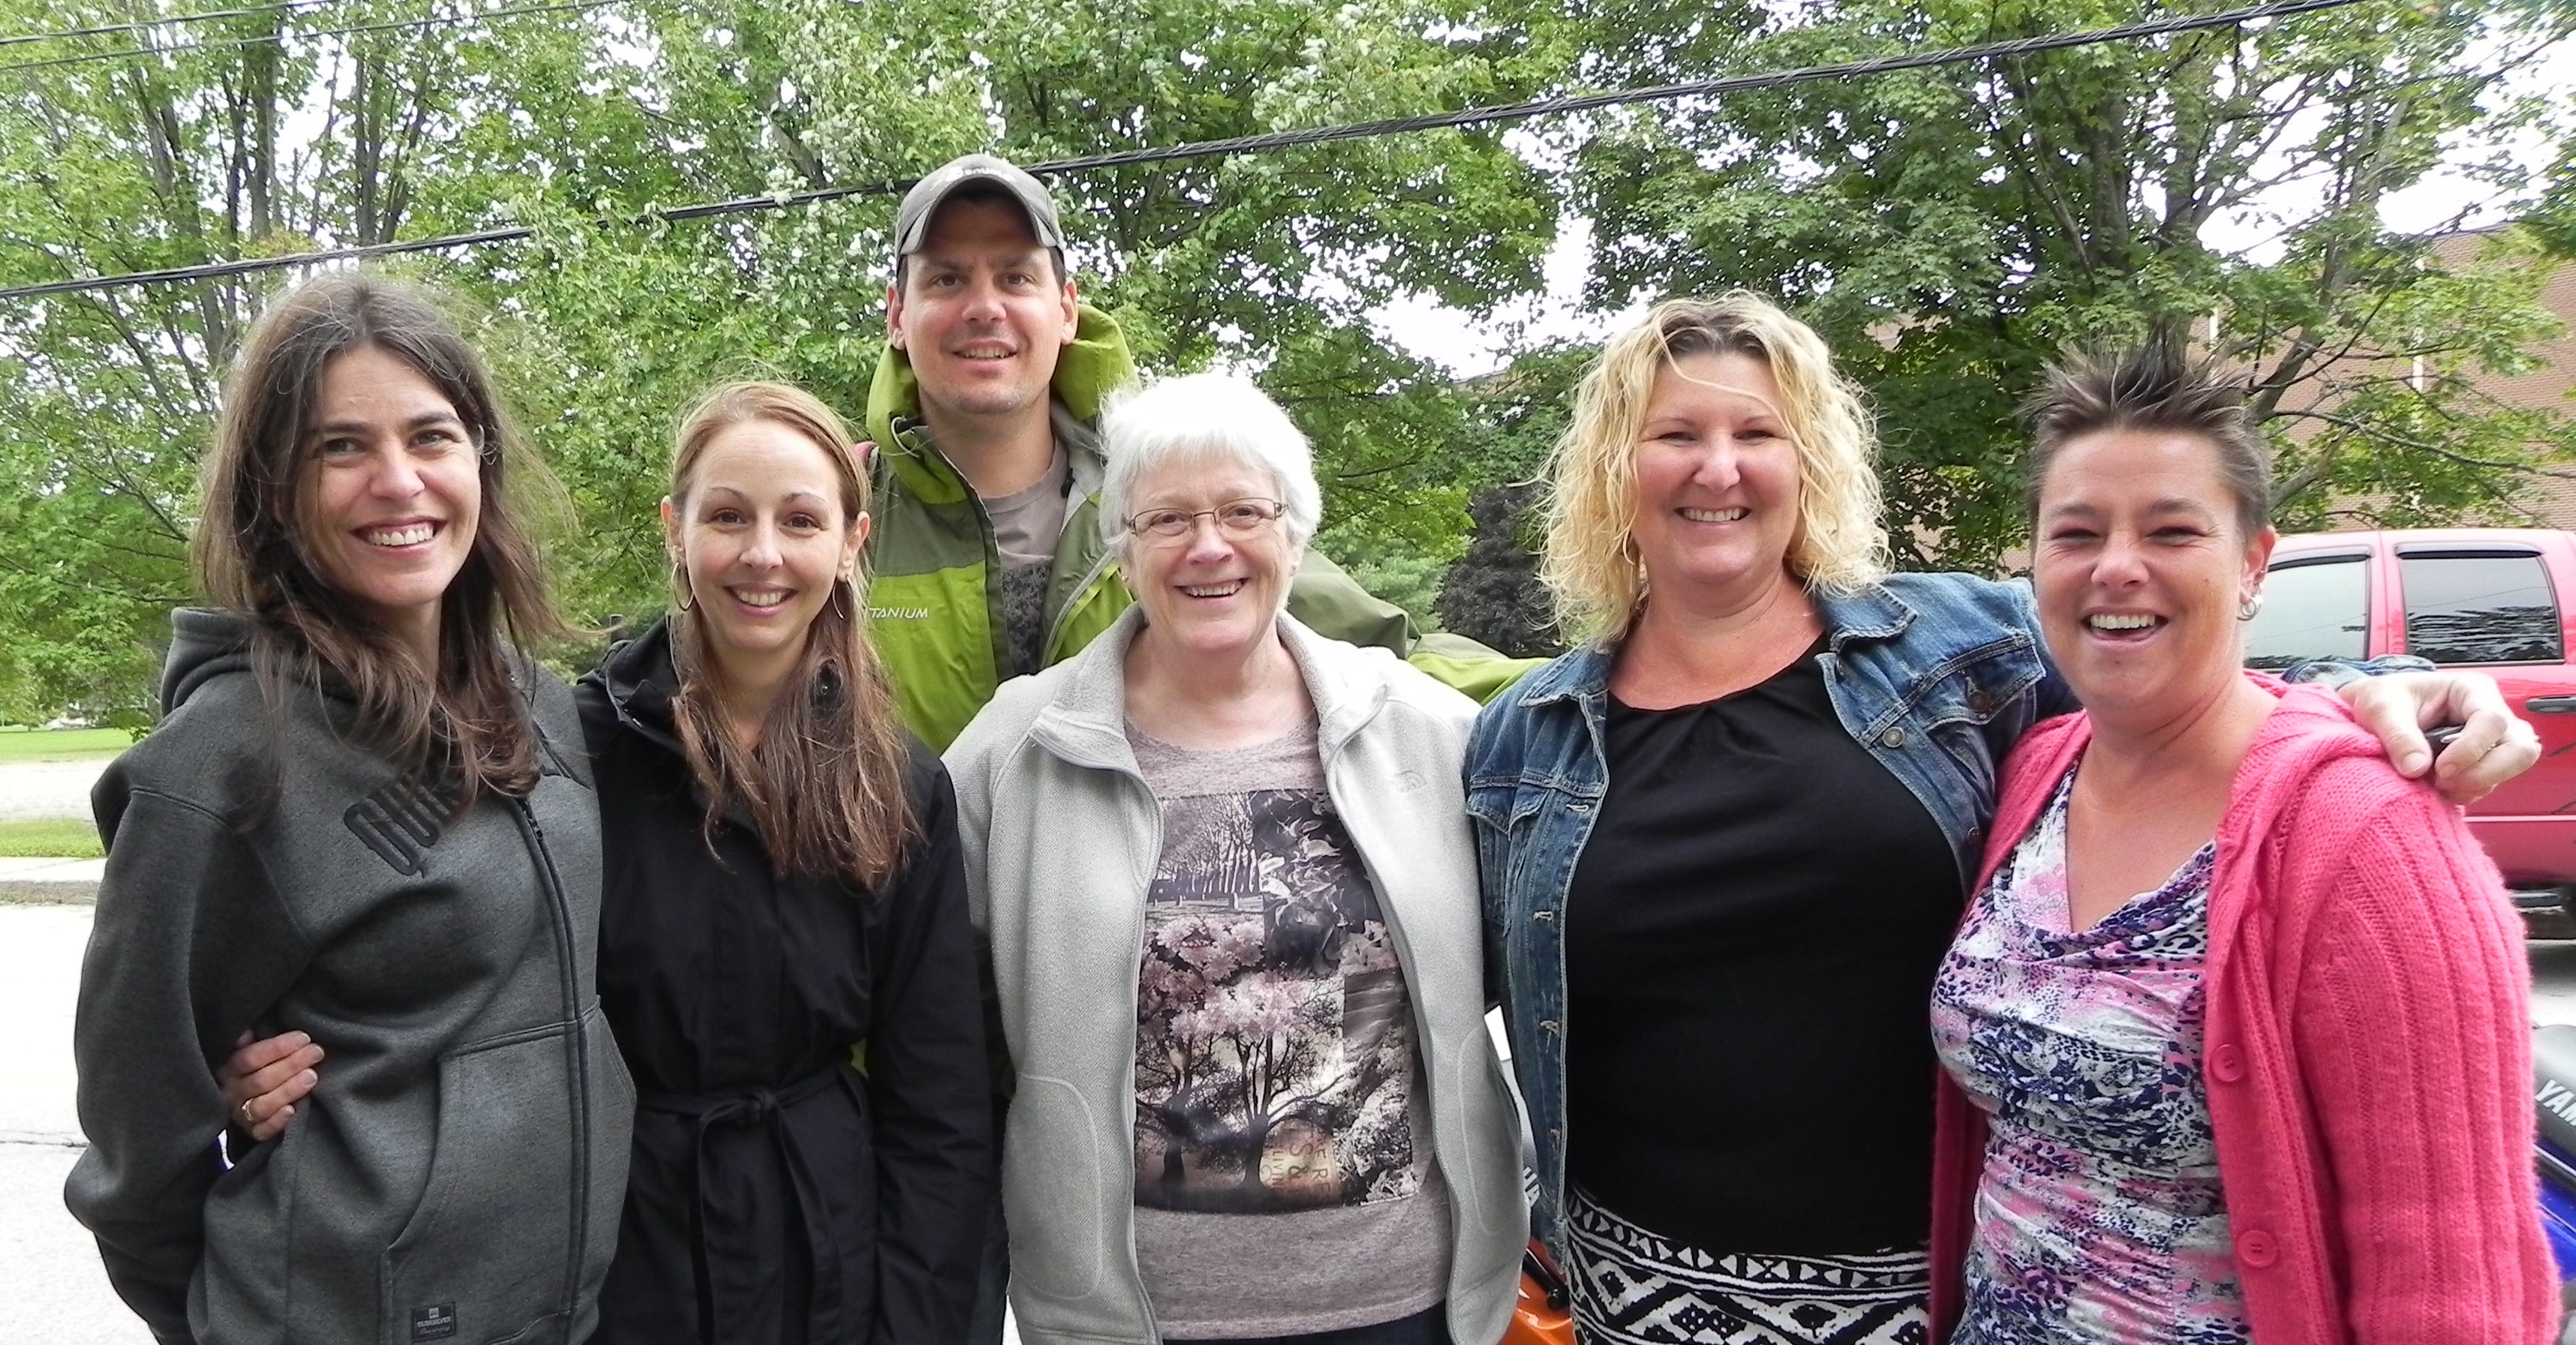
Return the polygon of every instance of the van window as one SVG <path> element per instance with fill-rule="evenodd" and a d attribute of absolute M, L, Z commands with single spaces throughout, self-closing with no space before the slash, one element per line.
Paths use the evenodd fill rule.
<path fill-rule="evenodd" d="M 2249 625 L 2246 638 L 2246 662 L 2251 667 L 2279 669 L 2310 658 L 2362 659 L 2367 655 L 2368 569 L 2365 556 L 2345 556 L 2316 560 L 2290 560 L 2274 564 L 2265 578 L 2263 609 Z"/>
<path fill-rule="evenodd" d="M 2405 606 L 2408 652 L 2443 664 L 2470 663 L 2558 662 L 2562 656 L 2561 622 L 2544 561 L 2537 555 L 2452 553 L 2435 555 L 2401 555 L 2400 567 Z"/>

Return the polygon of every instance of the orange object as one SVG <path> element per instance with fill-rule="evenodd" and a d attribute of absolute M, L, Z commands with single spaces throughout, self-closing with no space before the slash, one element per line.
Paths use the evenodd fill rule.
<path fill-rule="evenodd" d="M 1533 1239 L 1525 1252 L 1518 1301 L 1500 1345 L 1575 1345 L 1576 1339 L 1570 1312 L 1570 1290 L 1564 1277 L 1539 1244 Z"/>

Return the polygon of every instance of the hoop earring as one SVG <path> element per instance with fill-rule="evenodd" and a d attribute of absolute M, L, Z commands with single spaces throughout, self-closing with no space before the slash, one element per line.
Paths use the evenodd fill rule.
<path fill-rule="evenodd" d="M 842 577 L 834 582 L 830 603 L 836 615 L 847 621 L 854 620 L 855 601 L 851 596 L 854 590 L 854 581 L 848 577 Z"/>
<path fill-rule="evenodd" d="M 671 587 L 678 610 L 684 612 L 692 611 L 695 605 L 694 594 L 686 574 L 683 562 L 675 557 L 671 565 L 670 576 Z"/>
<path fill-rule="evenodd" d="M 2241 622 L 2251 622 L 2262 610 L 2264 598 L 2262 591 L 2258 589 L 2241 601 L 2237 611 L 2237 619 Z"/>

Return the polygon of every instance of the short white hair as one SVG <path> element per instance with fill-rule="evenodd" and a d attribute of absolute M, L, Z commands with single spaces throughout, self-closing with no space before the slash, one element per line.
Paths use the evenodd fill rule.
<path fill-rule="evenodd" d="M 1162 378 L 1114 397 L 1104 412 L 1101 425 L 1105 472 L 1100 494 L 1099 519 L 1108 547 L 1123 559 L 1130 534 L 1126 526 L 1136 485 L 1159 467 L 1181 460 L 1223 460 L 1254 466 L 1271 474 L 1284 511 L 1281 522 L 1289 544 L 1302 549 L 1320 524 L 1321 502 L 1309 442 L 1283 409 L 1247 378 L 1220 371 Z"/>

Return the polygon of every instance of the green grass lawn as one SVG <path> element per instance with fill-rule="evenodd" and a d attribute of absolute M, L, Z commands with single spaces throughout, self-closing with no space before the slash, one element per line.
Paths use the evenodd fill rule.
<path fill-rule="evenodd" d="M 112 728 L 51 730 L 0 727 L 0 765 L 25 762 L 103 761 L 114 758 L 133 743 L 132 737 L 125 730 Z"/>
<path fill-rule="evenodd" d="M 76 819 L 37 819 L 33 820 L 0 820 L 0 857 L 45 857 L 100 858 L 104 852 L 91 822 Z"/>

